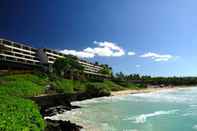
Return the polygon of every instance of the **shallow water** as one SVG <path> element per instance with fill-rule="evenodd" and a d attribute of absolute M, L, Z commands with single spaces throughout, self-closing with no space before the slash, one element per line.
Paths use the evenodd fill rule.
<path fill-rule="evenodd" d="M 99 98 L 93 99 L 80 102 L 75 102 L 72 104 L 82 106 L 82 108 L 73 110 L 69 112 L 64 112 L 66 113 L 57 115 L 50 118 L 55 119 L 70 120 L 73 122 L 86 127 L 84 130 L 91 131 L 153 131 L 197 131 L 197 87 L 192 87 L 185 89 L 174 89 L 151 93 L 133 94 L 134 95 L 120 96 L 109 97 Z"/>

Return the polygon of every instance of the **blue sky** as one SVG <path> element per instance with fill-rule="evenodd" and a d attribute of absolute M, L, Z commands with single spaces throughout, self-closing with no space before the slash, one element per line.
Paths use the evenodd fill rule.
<path fill-rule="evenodd" d="M 101 63 L 106 63 L 113 67 L 114 72 L 135 73 L 158 76 L 197 76 L 197 70 L 197 7 L 196 9 L 197 1 L 195 0 L 129 0 L 61 0 L 55 1 L 41 0 L 22 0 L 18 1 L 8 0 L 1 0 L 0 9 L 0 37 L 9 39 L 20 42 L 28 43 L 35 47 L 46 47 L 60 50 L 65 53 L 71 53 L 83 57 L 91 61 L 98 61 Z M 132 55 L 128 55 L 128 52 L 133 52 Z"/>

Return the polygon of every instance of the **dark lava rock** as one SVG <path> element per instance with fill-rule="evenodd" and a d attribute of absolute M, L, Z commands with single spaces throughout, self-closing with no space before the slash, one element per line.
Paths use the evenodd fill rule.
<path fill-rule="evenodd" d="M 57 94 L 53 95 L 41 96 L 33 97 L 29 98 L 31 99 L 37 103 L 40 107 L 41 108 L 40 111 L 43 116 L 51 116 L 55 112 L 60 113 L 58 112 L 63 112 L 63 110 L 71 110 L 72 108 L 72 106 L 70 102 L 71 95 L 60 94 Z"/>
<path fill-rule="evenodd" d="M 72 123 L 69 121 L 54 120 L 46 119 L 47 126 L 45 130 L 46 131 L 81 131 L 79 130 L 83 128 L 82 127 Z"/>
<path fill-rule="evenodd" d="M 66 111 L 70 111 L 72 109 L 81 108 L 78 106 L 72 106 L 68 108 L 67 106 L 61 105 L 60 106 L 52 107 L 51 107 L 47 109 L 46 109 L 42 112 L 44 116 L 51 116 L 64 113 Z"/>

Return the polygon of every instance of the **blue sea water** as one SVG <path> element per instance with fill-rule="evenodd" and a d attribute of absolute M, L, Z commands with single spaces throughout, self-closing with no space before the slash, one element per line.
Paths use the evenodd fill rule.
<path fill-rule="evenodd" d="M 83 130 L 90 131 L 197 131 L 197 87 L 189 87 L 182 89 L 174 89 L 156 92 L 151 93 L 131 94 L 133 95 L 106 97 L 93 99 L 80 102 L 75 102 L 72 104 L 81 106 L 83 108 L 73 110 L 65 113 L 50 117 L 52 119 L 70 120 L 75 123 L 76 123 L 85 127 Z"/>

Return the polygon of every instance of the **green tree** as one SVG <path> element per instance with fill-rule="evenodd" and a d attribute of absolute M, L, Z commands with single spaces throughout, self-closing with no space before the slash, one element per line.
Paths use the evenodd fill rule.
<path fill-rule="evenodd" d="M 112 76 L 112 68 L 105 64 L 106 65 L 101 65 L 102 69 L 100 71 L 101 74 L 103 74 L 107 75 Z"/>
<path fill-rule="evenodd" d="M 57 75 L 62 77 L 65 76 L 71 78 L 69 79 L 74 79 L 75 76 L 78 80 L 82 74 L 83 76 L 83 72 L 84 68 L 78 61 L 78 58 L 74 56 L 70 55 L 69 55 L 64 58 L 59 58 L 55 61 L 54 65 L 54 69 Z"/>
<path fill-rule="evenodd" d="M 115 76 L 117 80 L 122 81 L 124 81 L 126 79 L 125 75 L 121 72 L 115 74 L 117 75 Z"/>

